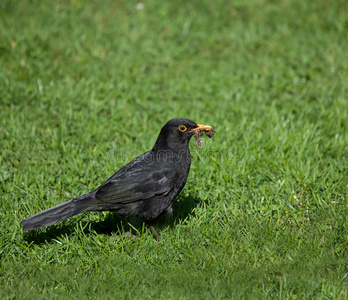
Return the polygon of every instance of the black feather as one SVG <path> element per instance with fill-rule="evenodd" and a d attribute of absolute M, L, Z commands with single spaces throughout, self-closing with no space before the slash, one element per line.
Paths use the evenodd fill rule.
<path fill-rule="evenodd" d="M 75 215 L 88 211 L 115 211 L 123 217 L 141 217 L 147 222 L 152 222 L 165 212 L 170 212 L 173 200 L 180 192 L 186 183 L 190 167 L 191 157 L 188 144 L 193 134 L 192 130 L 198 127 L 196 123 L 187 119 L 174 119 L 167 122 L 161 130 L 153 149 L 136 158 L 113 174 L 108 180 L 95 190 L 87 194 L 33 215 L 22 221 L 23 230 L 27 231 L 45 226 L 49 226 Z M 183 132 L 178 129 L 182 124 L 187 129 Z"/>

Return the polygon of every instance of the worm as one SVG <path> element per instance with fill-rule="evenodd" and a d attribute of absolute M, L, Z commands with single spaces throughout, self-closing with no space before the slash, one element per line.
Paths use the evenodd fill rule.
<path fill-rule="evenodd" d="M 201 131 L 198 129 L 194 130 L 193 131 L 195 135 L 196 143 L 196 148 L 201 149 L 201 144 L 200 135 Z M 215 131 L 212 129 L 213 130 L 205 131 L 206 135 L 210 138 L 215 134 Z"/>
<path fill-rule="evenodd" d="M 195 135 L 196 143 L 196 148 L 201 149 L 200 133 L 200 130 L 198 129 L 194 130 L 193 131 Z"/>
<path fill-rule="evenodd" d="M 212 137 L 215 133 L 215 132 L 213 129 L 209 131 L 205 131 L 206 134 L 209 138 L 213 138 Z"/>

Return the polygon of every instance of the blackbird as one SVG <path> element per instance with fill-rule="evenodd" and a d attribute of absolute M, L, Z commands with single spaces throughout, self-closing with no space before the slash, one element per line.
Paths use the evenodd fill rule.
<path fill-rule="evenodd" d="M 188 119 L 182 118 L 176 118 L 167 122 L 163 127 L 152 150 L 141 155 L 118 170 L 98 188 L 86 194 L 28 217 L 21 222 L 24 231 L 30 231 L 45 226 L 49 226 L 75 215 L 89 211 L 111 211 L 116 212 L 123 217 L 141 217 L 154 233 L 156 238 L 160 238 L 152 225 L 163 213 L 172 214 L 172 202 L 184 187 L 188 177 L 191 161 L 191 157 L 188 145 L 192 136 L 203 131 L 210 134 L 214 131 L 210 125 L 198 124 Z"/>

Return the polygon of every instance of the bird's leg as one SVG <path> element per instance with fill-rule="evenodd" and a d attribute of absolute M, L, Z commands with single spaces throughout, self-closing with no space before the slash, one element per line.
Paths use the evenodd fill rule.
<path fill-rule="evenodd" d="M 159 242 L 160 240 L 160 236 L 157 232 L 155 228 L 151 225 L 147 224 L 148 228 L 149 227 L 157 241 Z"/>
<path fill-rule="evenodd" d="M 131 232 L 130 233 L 129 218 L 127 217 L 125 217 L 126 229 L 126 235 L 127 237 L 131 237 L 133 236 Z"/>
<path fill-rule="evenodd" d="M 165 219 L 166 223 L 172 223 L 173 221 L 173 212 L 172 205 L 170 205 L 167 209 L 165 213 Z"/>

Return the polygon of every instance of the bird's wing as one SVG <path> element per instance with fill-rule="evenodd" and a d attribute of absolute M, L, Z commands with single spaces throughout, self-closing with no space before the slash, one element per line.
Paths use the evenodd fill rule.
<path fill-rule="evenodd" d="M 151 155 L 152 157 L 151 151 L 149 151 L 137 157 L 122 167 L 113 174 L 105 181 L 103 185 L 107 184 L 110 181 L 115 179 L 115 178 L 123 176 L 125 174 L 131 169 L 136 166 L 140 166 L 144 164 L 147 161 L 151 161 Z"/>
<path fill-rule="evenodd" d="M 157 195 L 166 195 L 174 188 L 175 184 L 176 173 L 175 172 L 170 164 L 160 164 L 153 162 L 147 162 L 142 161 L 134 164 L 125 172 L 116 173 L 111 177 L 96 191 L 95 198 L 98 202 L 105 204 L 128 203 L 153 197 Z"/>

